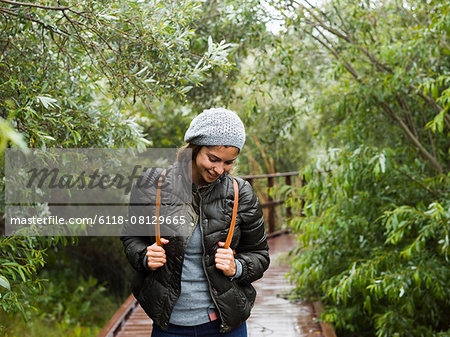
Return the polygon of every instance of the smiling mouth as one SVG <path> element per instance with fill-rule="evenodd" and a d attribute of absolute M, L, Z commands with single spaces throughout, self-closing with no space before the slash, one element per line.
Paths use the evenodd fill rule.
<path fill-rule="evenodd" d="M 209 177 L 212 179 L 217 179 L 219 175 L 215 175 L 211 174 L 207 169 L 206 172 L 207 172 Z"/>

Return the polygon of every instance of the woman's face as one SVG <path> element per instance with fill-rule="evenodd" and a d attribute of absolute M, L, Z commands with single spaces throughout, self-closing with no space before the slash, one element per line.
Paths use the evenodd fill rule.
<path fill-rule="evenodd" d="M 192 164 L 192 172 L 193 182 L 200 186 L 204 185 L 206 183 L 212 183 L 222 174 L 231 170 L 233 164 L 239 153 L 238 148 L 231 146 L 227 147 L 223 146 L 210 146 L 212 147 L 203 146 L 200 150 Z"/>

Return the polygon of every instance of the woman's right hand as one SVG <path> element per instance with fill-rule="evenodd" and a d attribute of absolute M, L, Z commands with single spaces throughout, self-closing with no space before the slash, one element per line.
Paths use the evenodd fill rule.
<path fill-rule="evenodd" d="M 147 253 L 146 251 L 147 261 L 147 265 L 149 269 L 153 271 L 163 266 L 166 262 L 166 257 L 164 248 L 160 247 L 155 243 L 152 245 L 147 247 Z M 161 239 L 161 244 L 165 244 L 169 243 L 169 240 L 162 238 Z"/>

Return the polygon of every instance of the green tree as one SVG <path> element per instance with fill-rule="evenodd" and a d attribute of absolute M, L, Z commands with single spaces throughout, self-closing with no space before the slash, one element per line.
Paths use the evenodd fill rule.
<path fill-rule="evenodd" d="M 36 148 L 55 147 L 63 148 L 78 147 L 131 147 L 144 148 L 150 144 L 132 112 L 133 103 L 140 98 L 152 99 L 166 95 L 184 95 L 191 89 L 205 80 L 208 72 L 218 69 L 226 70 L 231 66 L 228 57 L 229 44 L 211 39 L 194 50 L 191 42 L 196 39 L 194 23 L 201 13 L 201 5 L 195 1 L 163 1 L 141 2 L 124 0 L 118 1 L 59 1 L 25 2 L 0 0 L 0 134 L 0 161 L 4 163 L 4 148 L 11 146 Z M 42 285 L 35 274 L 45 263 L 47 250 L 66 239 L 54 238 L 0 237 L 0 305 L 4 311 L 21 310 L 24 314 L 32 303 L 34 291 Z M 0 214 L 4 215 L 4 174 L 2 165 L 0 176 Z"/>
<path fill-rule="evenodd" d="M 225 41 L 229 47 L 228 57 L 233 66 L 228 69 L 216 69 L 208 74 L 202 82 L 187 92 L 185 96 L 178 96 L 168 95 L 152 101 L 143 99 L 134 111 L 142 120 L 145 124 L 145 131 L 155 146 L 181 146 L 183 142 L 183 136 L 190 120 L 204 109 L 221 106 L 232 108 L 235 107 L 234 102 L 239 101 L 236 92 L 239 88 L 238 84 L 242 75 L 243 60 L 253 50 L 264 46 L 269 36 L 262 21 L 264 13 L 260 0 L 228 0 L 226 1 L 212 1 L 202 2 L 200 15 L 193 22 L 196 38 L 191 40 L 191 48 L 193 53 L 199 54 L 208 47 L 209 40 L 218 41 Z M 238 106 L 236 110 L 243 119 L 247 115 L 247 111 Z"/>
<path fill-rule="evenodd" d="M 443 1 L 413 2 L 387 1 L 329 1 L 315 7 L 308 2 L 290 1 L 275 4 L 285 19 L 285 31 L 276 47 L 281 51 L 289 50 L 293 55 L 285 59 L 289 67 L 307 70 L 300 72 L 309 83 L 302 88 L 306 106 L 295 113 L 314 115 L 317 123 L 317 137 L 327 149 L 327 155 L 318 156 L 303 171 L 309 184 L 292 192 L 291 205 L 300 207 L 300 196 L 306 201 L 301 217 L 294 218 L 290 224 L 299 234 L 299 246 L 293 259 L 291 275 L 300 296 L 322 299 L 329 307 L 322 318 L 334 323 L 339 336 L 432 336 L 449 334 L 449 321 L 447 311 L 450 304 L 449 232 L 450 228 L 449 133 L 449 74 L 450 54 L 448 36 L 450 18 L 447 4 Z M 288 82 L 292 74 L 280 74 L 279 83 Z M 316 58 L 311 69 L 311 54 Z"/>
<path fill-rule="evenodd" d="M 199 13 L 199 4 L 190 1 L 138 3 L 133 1 L 104 2 L 98 1 L 74 2 L 59 2 L 58 6 L 24 3 L 4 0 L 0 2 L 1 28 L 3 32 L 0 76 L 2 85 L 1 116 L 11 122 L 18 131 L 26 136 L 30 147 L 51 146 L 144 146 L 138 126 L 122 115 L 120 109 L 111 109 L 111 103 L 98 105 L 93 93 L 104 92 L 114 94 L 113 99 L 139 96 L 156 97 L 169 93 L 183 94 L 205 79 L 205 72 L 217 66 L 226 68 L 229 64 L 226 58 L 228 46 L 222 42 L 217 44 L 210 39 L 207 47 L 198 54 L 191 53 L 190 43 L 194 35 L 193 21 Z M 99 133 L 91 133 L 93 125 Z"/>

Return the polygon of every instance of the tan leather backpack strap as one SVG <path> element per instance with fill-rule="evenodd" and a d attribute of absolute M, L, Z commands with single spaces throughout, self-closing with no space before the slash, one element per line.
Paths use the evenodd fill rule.
<path fill-rule="evenodd" d="M 229 231 L 227 238 L 225 242 L 224 248 L 228 249 L 230 246 L 232 239 L 232 238 L 234 231 L 237 213 L 238 205 L 239 193 L 239 189 L 237 181 L 233 178 L 234 196 L 234 203 L 233 207 L 232 218 Z"/>
<path fill-rule="evenodd" d="M 156 196 L 156 202 L 155 217 L 156 215 L 155 233 L 156 241 L 157 245 L 161 247 L 163 245 L 161 244 L 160 227 L 159 215 L 161 200 L 161 189 L 162 183 L 166 174 L 166 170 L 164 169 L 161 173 L 158 182 Z"/>

